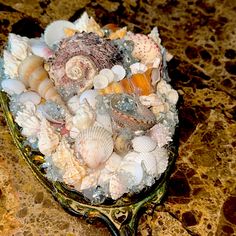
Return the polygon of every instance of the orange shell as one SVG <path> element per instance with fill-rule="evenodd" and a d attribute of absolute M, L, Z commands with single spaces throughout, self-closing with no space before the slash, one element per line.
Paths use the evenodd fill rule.
<path fill-rule="evenodd" d="M 113 32 L 114 32 L 120 29 L 120 27 L 118 25 L 111 23 L 106 25 L 102 28 L 110 30 Z"/>
<path fill-rule="evenodd" d="M 151 77 L 152 69 L 148 69 L 145 73 L 138 73 L 133 75 L 129 78 L 126 78 L 118 82 L 114 82 L 112 83 L 107 87 L 106 88 L 99 91 L 101 95 L 116 93 L 126 93 L 130 94 L 135 93 L 139 95 L 149 95 L 149 94 L 154 92 L 154 88 L 151 83 Z"/>

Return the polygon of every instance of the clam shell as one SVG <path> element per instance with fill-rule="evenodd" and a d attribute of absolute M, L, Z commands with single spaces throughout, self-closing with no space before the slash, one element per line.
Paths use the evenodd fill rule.
<path fill-rule="evenodd" d="M 41 98 L 38 93 L 37 93 L 33 91 L 29 91 L 22 93 L 19 98 L 19 101 L 22 103 L 28 102 L 29 101 L 36 105 L 37 105 L 41 102 Z"/>
<path fill-rule="evenodd" d="M 24 91 L 26 90 L 25 85 L 20 81 L 16 79 L 6 79 L 1 82 L 2 89 L 8 94 L 11 95 L 16 94 L 20 94 Z"/>
<path fill-rule="evenodd" d="M 54 46 L 52 45 L 59 43 L 62 39 L 66 37 L 66 35 L 65 31 L 67 28 L 72 29 L 76 29 L 75 25 L 72 22 L 64 20 L 57 20 L 48 25 L 45 30 L 44 35 L 44 39 L 48 46 L 51 48 Z"/>
<path fill-rule="evenodd" d="M 141 153 L 144 152 L 150 152 L 154 150 L 157 145 L 157 144 L 151 137 L 147 136 L 137 136 L 139 137 L 135 137 L 132 141 L 132 143 L 134 151 Z"/>
<path fill-rule="evenodd" d="M 98 112 L 97 111 L 96 118 L 96 125 L 99 126 L 103 127 L 104 128 L 111 133 L 112 133 L 112 124 L 110 116 L 108 113 L 101 114 Z"/>
<path fill-rule="evenodd" d="M 138 62 L 136 63 L 135 63 L 131 65 L 130 64 L 131 73 L 134 74 L 147 72 L 145 71 L 148 69 L 146 65 Z"/>
<path fill-rule="evenodd" d="M 122 196 L 123 194 L 128 192 L 128 190 L 126 186 L 122 181 L 122 180 L 118 178 L 118 177 L 114 175 L 114 176 L 111 177 L 109 185 L 109 189 L 110 195 L 113 200 L 116 200 Z"/>
<path fill-rule="evenodd" d="M 120 157 L 117 153 L 113 152 L 112 154 L 106 162 L 105 167 L 108 170 L 112 172 L 114 172 L 118 169 L 120 164 L 121 164 L 122 159 L 121 156 Z"/>
<path fill-rule="evenodd" d="M 53 51 L 48 47 L 46 43 L 39 39 L 31 39 L 30 41 L 31 49 L 34 55 L 41 57 L 47 60 L 49 57 L 53 55 Z"/>
<path fill-rule="evenodd" d="M 157 174 L 157 163 L 155 155 L 152 153 L 140 153 L 137 155 L 136 162 L 143 163 L 145 169 L 147 173 L 148 174 L 154 176 L 158 175 Z"/>
<path fill-rule="evenodd" d="M 85 90 L 85 91 L 81 93 L 79 99 L 80 103 L 83 103 L 86 99 L 87 101 L 92 108 L 95 109 L 97 101 L 96 97 L 98 96 L 98 92 L 96 90 L 90 89 L 89 90 Z"/>
<path fill-rule="evenodd" d="M 67 105 L 70 111 L 71 111 L 74 115 L 79 108 L 80 106 L 80 99 L 78 95 L 76 95 L 72 97 L 67 101 Z"/>
<path fill-rule="evenodd" d="M 143 170 L 140 164 L 134 161 L 128 161 L 124 160 L 119 167 L 118 171 L 117 172 L 120 177 L 122 180 L 123 184 L 127 186 L 130 190 L 133 186 L 140 184 L 143 178 Z"/>
<path fill-rule="evenodd" d="M 111 134 L 105 129 L 101 127 L 92 127 L 81 131 L 76 140 L 75 147 L 76 152 L 78 152 L 89 167 L 94 169 L 96 168 L 107 160 L 112 153 L 113 151 L 113 146 L 114 146 Z"/>
<path fill-rule="evenodd" d="M 105 68 L 105 69 L 100 70 L 99 74 L 107 77 L 108 78 L 108 82 L 111 83 L 113 80 L 114 82 L 115 75 L 113 71 L 109 69 Z"/>

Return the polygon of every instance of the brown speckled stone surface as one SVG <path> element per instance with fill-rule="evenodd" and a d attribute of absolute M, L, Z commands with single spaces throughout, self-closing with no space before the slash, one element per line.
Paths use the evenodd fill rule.
<path fill-rule="evenodd" d="M 180 140 L 179 155 L 170 181 L 168 195 L 163 204 L 155 209 L 152 213 L 143 215 L 140 220 L 138 231 L 138 235 L 163 235 L 168 236 L 181 235 L 221 236 L 236 235 L 236 100 L 236 19 L 235 15 L 236 7 L 236 0 L 148 0 L 144 1 L 126 0 L 120 1 L 98 0 L 94 1 L 84 0 L 34 0 L 0 0 L 0 38 L 1 50 L 9 32 L 19 33 L 32 37 L 39 36 L 45 26 L 51 21 L 58 19 L 65 19 L 76 20 L 85 9 L 102 25 L 112 21 L 122 25 L 128 25 L 130 30 L 147 33 L 154 25 L 158 25 L 164 46 L 174 55 L 174 59 L 169 63 L 169 71 L 173 86 L 177 89 L 180 95 Z M 23 160 L 13 143 L 3 117 L 1 113 L 0 121 L 0 236 L 34 236 L 59 235 L 74 236 L 111 235 L 103 224 L 90 225 L 81 219 L 76 218 L 63 211 L 53 198 L 39 183 Z"/>

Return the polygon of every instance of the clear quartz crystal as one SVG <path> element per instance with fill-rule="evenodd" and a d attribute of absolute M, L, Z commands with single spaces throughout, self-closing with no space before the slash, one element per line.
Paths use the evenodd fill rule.
<path fill-rule="evenodd" d="M 95 187 L 97 188 L 91 188 L 83 190 L 83 193 L 86 198 L 88 198 L 91 203 L 95 205 L 101 204 L 105 201 L 106 197 L 105 193 L 101 187 L 99 186 Z"/>

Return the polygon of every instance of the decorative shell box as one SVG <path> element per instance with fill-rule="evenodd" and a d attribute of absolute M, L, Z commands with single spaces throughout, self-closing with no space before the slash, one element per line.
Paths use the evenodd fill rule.
<path fill-rule="evenodd" d="M 165 171 L 168 165 L 168 145 L 172 140 L 178 120 L 176 105 L 178 98 L 178 93 L 169 85 L 169 79 L 166 69 L 166 63 L 171 57 L 162 45 L 156 26 L 148 35 L 136 34 L 112 24 L 101 27 L 86 12 L 74 23 L 64 20 L 55 21 L 48 25 L 41 38 L 29 38 L 9 33 L 8 45 L 3 52 L 3 79 L 1 83 L 2 90 L 8 94 L 10 111 L 24 138 L 23 144 L 44 155 L 43 162 L 41 166 L 48 181 L 63 183 L 67 188 L 80 193 L 92 204 L 101 204 L 107 199 L 117 200 L 126 194 L 136 194 L 143 190 L 152 186 L 161 176 Z"/>

